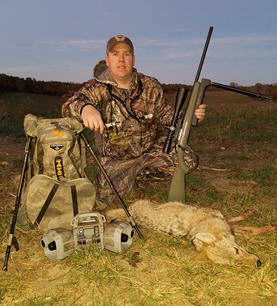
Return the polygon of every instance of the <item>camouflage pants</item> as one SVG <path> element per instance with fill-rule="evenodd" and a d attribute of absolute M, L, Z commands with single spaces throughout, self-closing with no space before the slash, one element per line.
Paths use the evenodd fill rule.
<path fill-rule="evenodd" d="M 106 157 L 101 157 L 101 164 L 106 171 L 113 184 L 121 197 L 125 197 L 129 195 L 136 182 L 140 180 L 170 180 L 173 174 L 177 163 L 177 156 L 174 152 L 169 154 L 163 153 L 161 147 L 156 146 L 152 152 L 146 153 L 136 158 L 127 160 L 117 160 Z M 108 204 L 113 202 L 116 196 L 108 184 L 103 174 L 99 172 L 94 182 L 97 189 L 97 198 L 98 206 L 102 205 L 99 203 Z M 188 145 L 184 152 L 184 160 L 191 173 L 198 165 L 198 157 Z"/>

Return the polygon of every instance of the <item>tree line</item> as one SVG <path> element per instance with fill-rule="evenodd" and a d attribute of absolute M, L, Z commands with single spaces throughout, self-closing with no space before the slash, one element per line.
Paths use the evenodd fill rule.
<path fill-rule="evenodd" d="M 40 94 L 44 94 L 60 96 L 67 94 L 70 94 L 78 90 L 82 85 L 78 83 L 64 82 L 54 81 L 39 81 L 33 78 L 28 77 L 24 79 L 19 77 L 11 76 L 4 74 L 0 74 L 0 94 L 7 91 L 18 92 L 24 92 Z"/>
<path fill-rule="evenodd" d="M 7 91 L 20 92 L 24 92 L 40 94 L 44 94 L 60 96 L 64 95 L 69 96 L 79 89 L 84 83 L 63 82 L 57 81 L 39 81 L 33 78 L 28 77 L 24 79 L 19 77 L 6 75 L 0 73 L 0 93 Z M 277 83 L 273 84 L 264 84 L 258 83 L 254 85 L 250 86 L 241 86 L 233 81 L 229 86 L 232 86 L 251 91 L 255 92 L 259 92 L 263 94 L 271 96 L 275 99 L 277 98 Z M 182 84 L 162 84 L 163 90 L 166 92 L 175 92 L 178 87 L 184 86 L 191 89 L 191 86 Z M 212 87 L 208 90 L 221 90 Z"/>

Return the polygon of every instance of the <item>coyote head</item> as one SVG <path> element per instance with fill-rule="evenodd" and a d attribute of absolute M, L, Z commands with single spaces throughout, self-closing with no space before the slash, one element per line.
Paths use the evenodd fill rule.
<path fill-rule="evenodd" d="M 220 264 L 235 265 L 255 266 L 257 267 L 261 266 L 261 262 L 259 258 L 254 254 L 250 253 L 240 246 L 235 242 L 234 236 L 230 235 L 225 235 L 221 237 L 216 237 L 210 233 L 198 233 L 193 237 L 192 242 L 200 253 L 197 257 L 198 259 L 207 260 Z"/>

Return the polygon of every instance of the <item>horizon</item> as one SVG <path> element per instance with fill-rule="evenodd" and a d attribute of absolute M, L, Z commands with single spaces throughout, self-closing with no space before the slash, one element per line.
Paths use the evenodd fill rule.
<path fill-rule="evenodd" d="M 44 80 L 28 77 L 21 77 L 16 75 L 12 75 L 4 74 L 5 75 L 8 77 L 15 78 L 19 78 L 25 81 L 29 78 L 31 79 L 35 82 L 45 82 L 45 83 L 49 82 L 49 83 L 53 82 L 62 83 L 66 84 L 67 83 L 75 85 L 81 85 L 87 81 L 81 82 L 64 81 L 54 80 Z M 277 86 L 277 82 L 273 83 L 259 83 L 244 85 L 239 84 L 236 82 L 231 82 L 228 84 L 224 84 L 222 85 L 227 85 L 235 87 L 255 87 L 256 85 L 269 86 Z M 193 84 L 183 83 L 162 83 L 161 81 L 161 85 L 170 86 L 170 85 L 175 86 L 181 85 L 186 86 L 193 86 Z M 0 75 L 2 74 L 0 71 Z"/>
<path fill-rule="evenodd" d="M 193 83 L 210 25 L 214 28 L 200 78 L 207 78 L 213 81 L 225 84 L 236 83 L 242 86 L 251 86 L 257 84 L 276 84 L 277 52 L 277 29 L 276 25 L 277 9 L 277 1 L 269 0 L 264 2 L 247 0 L 241 1 L 212 0 L 208 3 L 197 0 L 192 3 L 179 0 L 141 0 L 140 3 L 123 0 L 119 3 L 109 0 L 105 1 L 105 6 L 101 0 L 82 0 L 78 2 L 71 0 L 47 1 L 25 2 L 13 0 L 6 3 L 1 3 L 0 18 L 0 27 L 5 30 L 0 35 L 1 40 L 0 59 L 0 73 L 23 78 L 33 78 L 40 81 L 49 81 L 82 83 L 92 78 L 92 71 L 97 62 L 103 59 L 105 54 L 106 41 L 115 34 L 122 33 L 129 37 L 134 43 L 137 70 L 158 79 L 162 84 L 193 84 Z"/>

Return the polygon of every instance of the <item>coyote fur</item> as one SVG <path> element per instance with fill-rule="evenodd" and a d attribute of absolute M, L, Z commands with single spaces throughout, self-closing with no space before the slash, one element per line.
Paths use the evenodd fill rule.
<path fill-rule="evenodd" d="M 244 219 L 250 215 L 249 210 L 242 219 L 241 217 L 229 218 L 228 222 L 223 215 L 220 211 L 209 208 L 197 207 L 177 202 L 159 203 L 148 200 L 142 199 L 132 203 L 129 207 L 130 213 L 137 223 L 155 231 L 163 232 L 178 236 L 183 236 L 193 243 L 196 249 L 200 254 L 196 257 L 201 260 L 208 260 L 220 264 L 240 264 L 250 266 L 260 266 L 261 262 L 258 256 L 247 251 L 236 243 L 232 229 L 229 223 Z M 106 219 L 110 222 L 124 218 L 124 213 L 122 209 L 114 209 L 106 212 Z M 254 228 L 248 227 L 244 227 L 250 231 Z M 240 232 L 240 226 L 234 229 Z M 269 225 L 268 230 L 275 230 L 275 227 L 271 229 Z M 266 230 L 265 226 L 262 231 Z"/>

